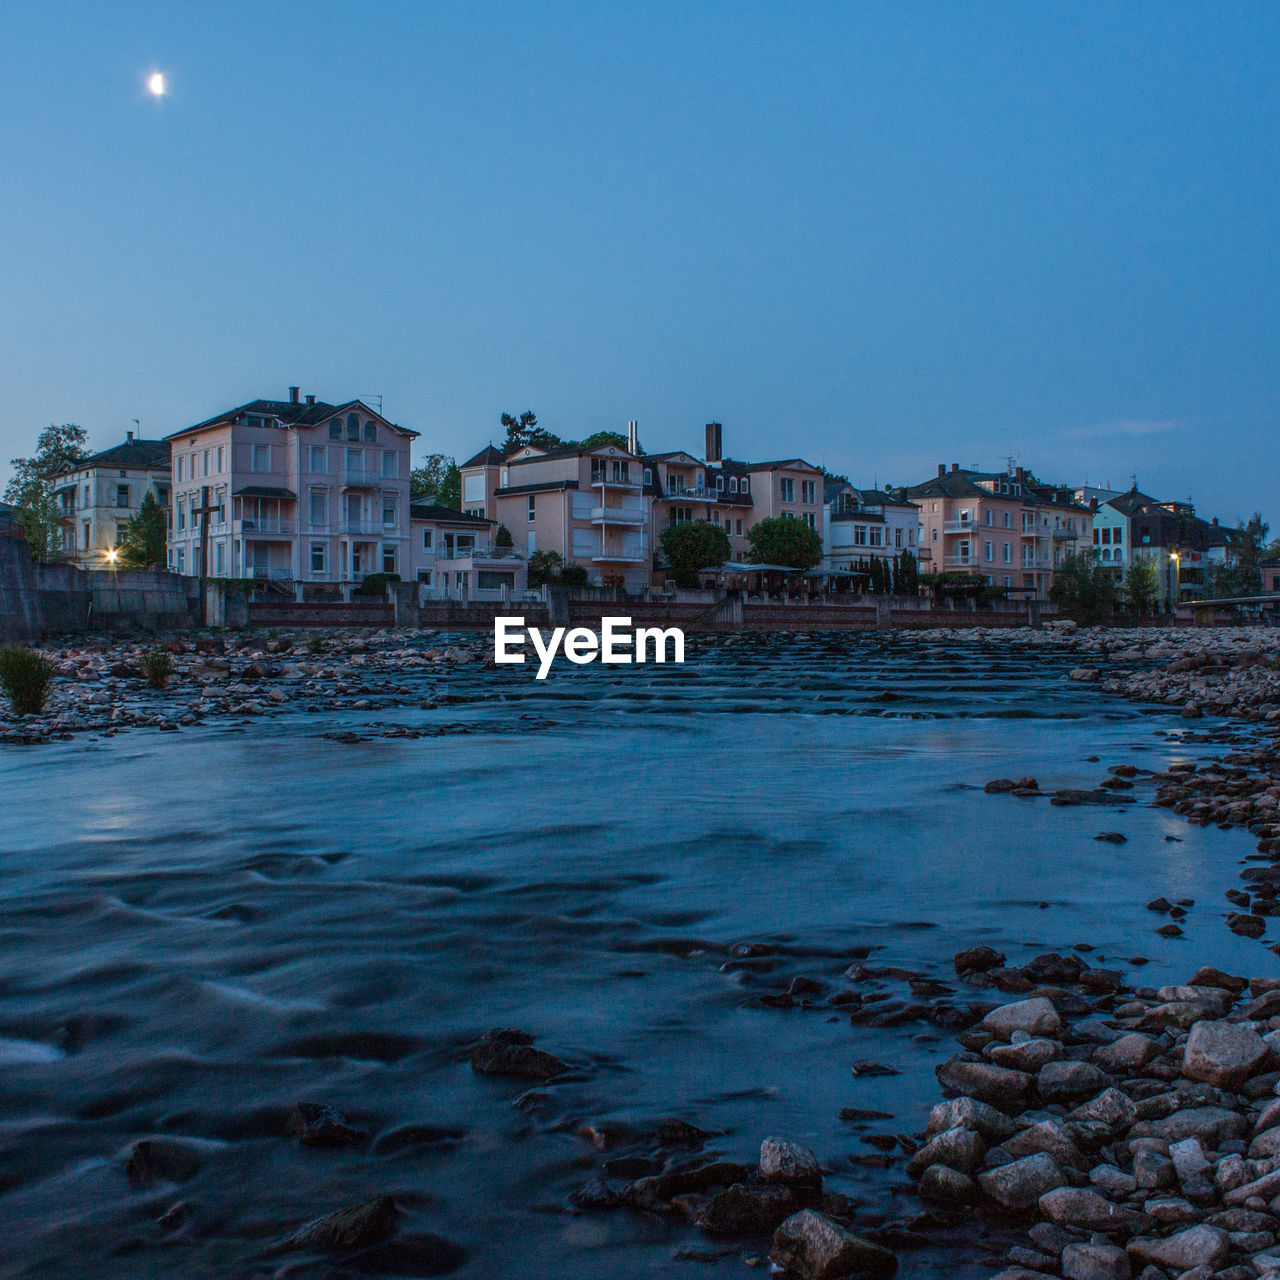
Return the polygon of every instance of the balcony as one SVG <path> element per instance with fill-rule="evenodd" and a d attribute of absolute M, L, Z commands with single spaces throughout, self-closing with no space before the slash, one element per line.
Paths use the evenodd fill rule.
<path fill-rule="evenodd" d="M 1078 540 L 1082 535 L 1081 531 L 1064 527 L 1052 529 L 1052 537 L 1056 540 Z"/>
<path fill-rule="evenodd" d="M 241 519 L 240 526 L 241 532 L 246 535 L 269 536 L 292 536 L 296 531 L 296 522 L 290 519 L 276 518 L 255 518 L 247 517 Z"/>
<path fill-rule="evenodd" d="M 649 553 L 645 550 L 605 550 L 592 553 L 590 559 L 595 563 L 619 562 L 624 563 L 646 563 L 649 559 Z"/>
<path fill-rule="evenodd" d="M 364 536 L 384 536 L 393 538 L 401 536 L 398 524 L 385 524 L 381 522 L 355 519 L 344 519 L 339 526 L 339 532 L 344 534 Z"/>
<path fill-rule="evenodd" d="M 975 556 L 944 555 L 943 560 L 944 569 L 953 569 L 970 570 L 979 568 L 979 559 Z"/>
<path fill-rule="evenodd" d="M 645 525 L 648 521 L 648 513 L 642 509 L 634 510 L 617 507 L 601 506 L 592 509 L 590 518 L 594 524 Z"/>
<path fill-rule="evenodd" d="M 350 488 L 378 488 L 384 478 L 377 472 L 360 468 L 344 468 L 341 473 L 343 486 Z"/>
<path fill-rule="evenodd" d="M 974 534 L 981 526 L 971 520 L 952 519 L 944 522 L 942 528 L 943 534 Z"/>
<path fill-rule="evenodd" d="M 638 478 L 628 478 L 620 479 L 615 477 L 611 478 L 604 474 L 593 473 L 590 482 L 591 486 L 605 486 L 632 489 L 641 489 L 642 481 Z"/>

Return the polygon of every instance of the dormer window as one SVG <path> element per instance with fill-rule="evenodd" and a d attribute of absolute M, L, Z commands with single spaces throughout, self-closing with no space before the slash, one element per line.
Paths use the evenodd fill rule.
<path fill-rule="evenodd" d="M 737 477 L 730 477 L 729 484 L 729 492 L 732 494 L 737 494 L 739 486 Z"/>
<path fill-rule="evenodd" d="M 723 474 L 718 474 L 716 477 L 716 491 L 720 493 L 724 492 L 725 486 L 725 480 Z"/>
<path fill-rule="evenodd" d="M 357 414 L 352 414 L 347 417 L 346 424 L 346 436 L 349 441 L 360 441 L 360 423 Z"/>
<path fill-rule="evenodd" d="M 363 437 L 365 442 L 370 443 L 376 443 L 377 437 L 377 431 L 376 424 L 371 421 L 366 421 L 364 425 L 364 430 Z"/>
<path fill-rule="evenodd" d="M 330 421 L 328 425 L 329 437 L 332 440 L 341 440 L 343 433 L 343 428 L 340 420 L 336 419 Z"/>

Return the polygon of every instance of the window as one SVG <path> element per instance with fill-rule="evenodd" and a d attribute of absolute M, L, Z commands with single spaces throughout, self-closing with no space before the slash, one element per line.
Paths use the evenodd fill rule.
<path fill-rule="evenodd" d="M 360 477 L 363 471 L 363 455 L 361 450 L 348 448 L 345 451 L 345 469 L 350 476 Z"/>
<path fill-rule="evenodd" d="M 1002 561 L 1005 563 L 1011 563 L 1011 544 L 1007 541 L 1002 544 Z"/>
<path fill-rule="evenodd" d="M 84 490 L 84 505 L 87 507 L 92 505 L 92 490 L 90 485 L 86 483 Z"/>
<path fill-rule="evenodd" d="M 994 559 L 994 544 L 990 541 L 986 541 L 984 544 L 984 559 L 989 562 Z"/>
<path fill-rule="evenodd" d="M 489 570 L 479 570 L 477 574 L 477 585 L 478 589 L 498 590 L 504 587 L 513 591 L 515 584 L 515 572 L 505 572 Z"/>
<path fill-rule="evenodd" d="M 811 480 L 802 481 L 802 502 L 811 505 L 816 503 L 816 482 Z"/>
<path fill-rule="evenodd" d="M 736 519 L 736 535 L 742 535 L 743 531 L 743 523 L 741 519 Z"/>
<path fill-rule="evenodd" d="M 376 443 L 377 439 L 377 429 L 375 424 L 371 421 L 366 421 L 364 425 L 363 436 L 364 441 L 368 443 Z"/>
<path fill-rule="evenodd" d="M 346 424 L 346 439 L 353 441 L 360 441 L 360 423 L 357 415 L 352 414 L 348 416 Z"/>
<path fill-rule="evenodd" d="M 312 489 L 309 495 L 309 515 L 310 523 L 313 528 L 323 528 L 328 526 L 328 503 L 329 495 L 326 490 L 318 489 Z"/>
<path fill-rule="evenodd" d="M 1101 531 L 1098 527 L 1093 530 L 1093 539 L 1095 546 L 1101 544 Z"/>
<path fill-rule="evenodd" d="M 382 453 L 382 476 L 388 478 L 395 478 L 398 474 L 398 453 L 393 450 L 384 450 Z"/>
<path fill-rule="evenodd" d="M 251 466 L 254 473 L 266 473 L 271 471 L 271 446 L 264 444 L 253 444 Z"/>
<path fill-rule="evenodd" d="M 183 481 L 185 478 L 185 456 L 180 455 L 177 460 L 177 472 L 176 477 L 177 481 Z M 86 504 L 88 501 L 88 491 L 86 487 Z"/>
<path fill-rule="evenodd" d="M 712 518 L 713 522 L 716 526 L 720 526 L 721 522 L 721 514 L 718 508 L 712 511 Z"/>
<path fill-rule="evenodd" d="M 652 468 L 645 468 L 643 472 L 643 481 L 646 486 L 651 486 L 653 482 L 652 479 Z"/>
<path fill-rule="evenodd" d="M 397 549 L 394 544 L 383 544 L 382 549 L 382 572 L 392 574 L 396 573 Z"/>
<path fill-rule="evenodd" d="M 343 433 L 342 423 L 339 420 L 335 419 L 330 421 L 328 426 L 330 440 L 341 440 Z"/>
<path fill-rule="evenodd" d="M 203 450 L 203 470 L 202 474 L 207 477 L 210 473 L 210 455 L 211 451 L 208 449 Z"/>
<path fill-rule="evenodd" d="M 789 478 L 782 478 L 780 481 L 780 499 L 784 502 L 793 502 L 795 488 L 793 479 Z"/>
<path fill-rule="evenodd" d="M 1120 527 L 1116 527 L 1113 531 L 1113 543 L 1118 546 L 1123 542 L 1123 529 Z"/>
<path fill-rule="evenodd" d="M 128 484 L 123 485 L 118 485 L 116 489 L 116 501 L 115 505 L 118 507 L 127 507 L 130 505 L 129 498 L 130 489 Z"/>
<path fill-rule="evenodd" d="M 740 482 L 740 492 L 745 495 L 750 493 L 750 482 L 748 476 L 742 476 Z"/>
<path fill-rule="evenodd" d="M 671 524 L 680 524 L 692 522 L 693 516 L 693 509 L 689 507 L 672 507 L 670 519 Z"/>
<path fill-rule="evenodd" d="M 894 530 L 894 544 L 896 549 L 901 549 L 903 545 L 903 531 L 901 527 L 899 527 Z"/>
<path fill-rule="evenodd" d="M 867 529 L 865 525 L 854 525 L 854 546 L 867 546 Z"/>
<path fill-rule="evenodd" d="M 216 450 L 216 469 L 219 474 L 224 471 L 225 453 L 224 446 L 218 446 Z"/>
<path fill-rule="evenodd" d="M 327 550 L 325 542 L 312 542 L 310 548 L 311 571 L 316 574 L 323 574 L 327 572 Z"/>
<path fill-rule="evenodd" d="M 729 486 L 729 492 L 732 494 L 738 494 L 738 479 L 735 477 L 730 477 Z"/>
<path fill-rule="evenodd" d="M 384 498 L 382 506 L 382 522 L 384 527 L 395 527 L 398 521 L 397 510 L 397 501 L 393 498 Z"/>
<path fill-rule="evenodd" d="M 881 547 L 883 544 L 883 531 L 881 527 L 877 526 L 871 526 L 869 530 L 870 544 L 873 547 Z M 810 524 L 810 527 L 814 527 L 814 519 L 811 515 L 806 517 L 806 522 Z"/>
<path fill-rule="evenodd" d="M 177 505 L 176 516 L 176 527 L 179 531 L 185 529 L 186 510 L 184 503 L 180 501 Z"/>
<path fill-rule="evenodd" d="M 219 541 L 214 544 L 215 574 L 220 577 L 225 575 L 225 554 L 226 546 L 224 541 Z"/>
<path fill-rule="evenodd" d="M 811 529 L 816 529 L 816 517 L 814 513 L 805 512 L 802 517 L 805 524 Z M 875 537 L 873 540 L 873 545 L 879 545 L 879 530 L 872 530 Z"/>
<path fill-rule="evenodd" d="M 536 518 L 535 505 L 535 495 L 529 494 L 527 502 L 527 521 L 534 522 Z"/>
<path fill-rule="evenodd" d="M 612 475 L 615 482 L 629 483 L 629 461 L 616 459 L 612 463 Z"/>
<path fill-rule="evenodd" d="M 1003 514 L 1003 527 L 1007 528 L 1011 528 L 1011 513 L 1006 510 Z"/>
<path fill-rule="evenodd" d="M 938 541 L 938 530 L 935 526 L 931 532 L 931 536 L 933 541 Z"/>
<path fill-rule="evenodd" d="M 176 567 L 179 574 L 183 573 L 185 569 L 185 552 L 183 547 L 178 547 L 176 555 Z"/>
<path fill-rule="evenodd" d="M 424 528 L 422 532 L 422 544 L 424 550 L 429 551 L 433 550 L 433 530 L 430 528 Z"/>
<path fill-rule="evenodd" d="M 984 512 L 984 523 L 988 526 L 993 525 L 994 519 L 994 513 L 990 508 L 986 508 Z"/>
<path fill-rule="evenodd" d="M 327 473 L 327 450 L 325 446 L 313 445 L 310 448 L 310 471 L 318 473 Z"/>
<path fill-rule="evenodd" d="M 724 492 L 725 486 L 725 479 L 723 474 L 717 474 L 716 478 L 715 487 L 717 492 L 720 493 Z"/>

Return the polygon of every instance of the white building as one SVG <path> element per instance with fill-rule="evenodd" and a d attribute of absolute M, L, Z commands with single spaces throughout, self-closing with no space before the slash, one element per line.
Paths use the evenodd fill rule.
<path fill-rule="evenodd" d="M 916 555 L 919 523 L 919 508 L 913 503 L 886 491 L 858 489 L 844 480 L 826 481 L 824 487 L 823 568 L 835 571 L 849 571 L 862 562 L 877 558 L 891 563 L 905 552 Z"/>
<path fill-rule="evenodd" d="M 414 501 L 411 505 L 412 546 L 410 564 L 424 600 L 508 600 L 521 598 L 527 589 L 527 566 L 524 558 L 511 547 L 494 547 L 495 521 L 435 504 Z"/>

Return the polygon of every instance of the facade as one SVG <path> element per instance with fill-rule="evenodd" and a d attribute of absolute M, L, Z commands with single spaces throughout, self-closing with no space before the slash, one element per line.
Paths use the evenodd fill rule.
<path fill-rule="evenodd" d="M 921 573 L 978 573 L 993 585 L 1042 599 L 1046 598 L 1054 572 L 1067 556 L 1090 546 L 1092 513 L 1067 490 L 1036 482 L 1020 466 L 1006 473 L 987 473 L 962 469 L 954 462 L 949 470 L 940 463 L 936 478 L 898 492 L 920 508 L 919 559 Z"/>
<path fill-rule="evenodd" d="M 486 600 L 520 599 L 527 589 L 527 564 L 513 548 L 498 548 L 492 544 L 497 525 L 491 520 L 433 504 L 413 502 L 410 507 L 412 538 L 410 567 L 425 599 Z"/>
<path fill-rule="evenodd" d="M 147 493 L 152 493 L 163 509 L 170 510 L 170 448 L 167 441 L 138 440 L 130 430 L 124 443 L 92 456 L 57 477 L 53 491 L 62 525 L 62 547 L 68 559 L 82 569 L 100 568 L 109 562 L 109 554 L 120 546 L 126 525 L 136 516 Z"/>
<path fill-rule="evenodd" d="M 490 445 L 462 465 L 462 510 L 503 524 L 513 537 L 516 550 L 526 557 L 541 551 L 556 551 L 566 564 L 583 566 L 591 584 L 639 592 L 650 586 L 661 562 L 660 537 L 670 525 L 703 519 L 722 526 L 730 538 L 730 559 L 746 559 L 749 529 L 760 520 L 785 516 L 802 520 L 821 535 L 823 527 L 822 472 L 802 459 L 749 463 L 723 458 L 721 424 L 707 424 L 704 457 L 680 451 L 641 456 L 634 422 L 628 424 L 628 447 L 606 444 L 580 449 L 545 449 L 529 445 L 506 457 Z"/>
<path fill-rule="evenodd" d="M 390 422 L 357 399 L 337 405 L 300 397 L 295 386 L 288 401 L 256 400 L 168 436 L 172 452 L 171 569 L 190 575 L 201 573 L 201 495 L 207 487 L 210 507 L 208 570 L 209 576 L 333 584 L 354 583 L 377 571 L 410 576 L 410 446 L 417 433 Z"/>
<path fill-rule="evenodd" d="M 876 558 L 891 563 L 907 551 L 916 556 L 919 524 L 919 510 L 916 504 L 887 491 L 860 489 L 843 480 L 826 481 L 824 488 L 823 568 L 835 571 L 852 571 L 858 564 Z"/>

